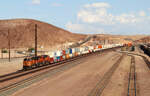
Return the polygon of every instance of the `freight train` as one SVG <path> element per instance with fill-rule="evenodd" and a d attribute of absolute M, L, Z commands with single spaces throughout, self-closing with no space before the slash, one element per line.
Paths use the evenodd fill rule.
<path fill-rule="evenodd" d="M 134 51 L 135 49 L 134 45 L 130 42 L 128 43 L 124 43 L 122 49 L 121 47 L 121 51 Z"/>
<path fill-rule="evenodd" d="M 146 45 L 140 45 L 140 47 L 144 52 L 146 54 L 149 56 L 150 56 L 150 44 Z"/>
<path fill-rule="evenodd" d="M 26 57 L 23 62 L 23 69 L 27 70 L 29 69 L 36 68 L 41 66 L 48 65 L 58 62 L 60 62 L 64 60 L 70 59 L 78 56 L 82 56 L 88 54 L 96 52 L 101 50 L 108 49 L 116 47 L 120 47 L 124 45 L 122 44 L 110 44 L 108 45 L 104 45 L 88 46 L 75 48 L 71 48 L 64 50 L 52 52 L 48 52 L 46 55 L 42 55 L 35 57 Z"/>

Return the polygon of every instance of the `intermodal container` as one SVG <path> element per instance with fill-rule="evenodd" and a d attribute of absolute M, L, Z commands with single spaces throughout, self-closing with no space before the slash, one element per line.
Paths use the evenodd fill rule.
<path fill-rule="evenodd" d="M 64 58 L 62 59 L 66 59 L 66 56 L 65 55 L 61 56 Z"/>
<path fill-rule="evenodd" d="M 72 54 L 72 48 L 69 48 L 69 54 Z"/>
<path fill-rule="evenodd" d="M 48 54 L 50 57 L 54 57 L 54 52 L 48 52 Z"/>
<path fill-rule="evenodd" d="M 78 56 L 78 52 L 75 52 L 75 56 Z"/>
<path fill-rule="evenodd" d="M 81 50 L 79 48 L 75 48 L 75 52 L 79 52 Z"/>
<path fill-rule="evenodd" d="M 66 53 L 66 59 L 69 59 L 70 58 L 68 53 L 67 55 Z"/>
<path fill-rule="evenodd" d="M 89 49 L 89 47 L 85 46 L 84 49 L 84 51 L 88 51 Z"/>
<path fill-rule="evenodd" d="M 52 57 L 54 58 L 54 62 L 57 62 L 57 57 L 56 56 Z"/>
<path fill-rule="evenodd" d="M 102 45 L 98 45 L 98 48 L 102 48 Z"/>
<path fill-rule="evenodd" d="M 67 55 L 68 53 L 69 55 L 69 50 L 68 49 L 65 50 Z"/>
<path fill-rule="evenodd" d="M 52 56 L 50 59 L 50 63 L 54 63 L 54 58 Z"/>
<path fill-rule="evenodd" d="M 60 61 L 60 56 L 55 57 L 57 58 L 57 61 Z"/>
<path fill-rule="evenodd" d="M 62 55 L 61 57 L 60 55 L 60 61 L 64 60 Z"/>
<path fill-rule="evenodd" d="M 62 51 L 56 51 L 56 55 L 54 56 L 61 56 L 62 55 Z"/>
<path fill-rule="evenodd" d="M 62 50 L 62 55 L 65 55 L 66 54 L 66 50 Z"/>
<path fill-rule="evenodd" d="M 72 53 L 75 53 L 75 48 L 72 48 Z"/>

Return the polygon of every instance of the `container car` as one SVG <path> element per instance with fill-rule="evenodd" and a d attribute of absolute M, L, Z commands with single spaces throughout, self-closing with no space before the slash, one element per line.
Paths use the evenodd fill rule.
<path fill-rule="evenodd" d="M 79 56 L 84 56 L 90 53 L 90 54 L 94 52 L 98 52 L 99 51 L 105 49 L 122 46 L 124 45 L 125 46 L 132 46 L 132 43 L 128 43 L 126 44 L 116 44 L 102 45 L 88 46 L 73 48 L 66 49 L 59 51 L 52 52 L 48 52 L 47 55 L 42 55 L 35 57 L 28 57 L 23 60 L 23 69 L 30 69 L 46 65 L 55 63 L 56 62 L 60 62 L 64 60 L 65 60 Z M 134 50 L 134 48 L 131 49 Z"/>

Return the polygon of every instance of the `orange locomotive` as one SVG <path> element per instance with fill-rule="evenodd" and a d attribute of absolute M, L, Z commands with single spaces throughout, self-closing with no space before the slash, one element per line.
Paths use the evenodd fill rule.
<path fill-rule="evenodd" d="M 128 47 L 131 47 L 132 45 L 132 43 L 130 41 L 128 44 Z"/>
<path fill-rule="evenodd" d="M 124 43 L 123 46 L 130 47 L 133 45 L 131 42 L 127 42 L 129 43 Z"/>
<path fill-rule="evenodd" d="M 49 56 L 47 55 L 41 55 L 43 56 L 32 57 L 28 57 L 24 59 L 23 64 L 23 69 L 30 69 L 34 68 L 45 65 L 52 63 L 54 62 L 51 62 L 51 60 Z"/>

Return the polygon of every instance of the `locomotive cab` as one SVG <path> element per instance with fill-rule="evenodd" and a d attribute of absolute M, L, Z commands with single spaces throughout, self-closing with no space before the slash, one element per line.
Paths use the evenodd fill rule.
<path fill-rule="evenodd" d="M 32 66 L 32 59 L 30 58 L 25 58 L 23 62 L 23 69 L 27 69 L 31 67 L 29 66 Z"/>

